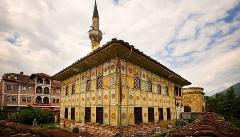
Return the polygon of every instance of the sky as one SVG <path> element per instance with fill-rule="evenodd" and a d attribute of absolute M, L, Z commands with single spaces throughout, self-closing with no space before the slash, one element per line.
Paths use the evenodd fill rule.
<path fill-rule="evenodd" d="M 102 45 L 114 38 L 121 39 L 129 43 L 141 51 L 150 56 L 191 82 L 193 86 L 199 86 L 204 88 L 205 95 L 211 95 L 228 87 L 240 81 L 240 0 L 97 0 L 98 8 L 100 19 L 100 28 L 103 33 Z M 88 37 L 88 31 L 90 28 L 94 4 L 94 0 L 0 0 L 0 75 L 11 72 L 18 73 L 21 71 L 29 75 L 33 73 L 41 72 L 53 75 L 82 57 L 91 52 L 90 41 Z"/>

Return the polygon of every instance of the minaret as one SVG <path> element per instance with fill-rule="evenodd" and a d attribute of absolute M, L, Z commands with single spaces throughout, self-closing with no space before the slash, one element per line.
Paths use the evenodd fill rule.
<path fill-rule="evenodd" d="M 102 33 L 99 29 L 99 18 L 98 11 L 97 7 L 96 0 L 95 1 L 94 9 L 93 13 L 92 22 L 92 27 L 91 25 L 92 29 L 90 30 L 89 31 L 89 37 L 91 41 L 91 45 L 92 51 L 93 51 L 99 47 L 100 46 L 100 42 L 102 39 Z"/>

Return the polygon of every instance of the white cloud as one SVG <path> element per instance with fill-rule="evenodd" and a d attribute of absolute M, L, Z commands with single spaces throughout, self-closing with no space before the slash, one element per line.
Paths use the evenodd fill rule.
<path fill-rule="evenodd" d="M 239 14 L 233 22 L 229 23 L 222 21 L 217 21 L 228 15 L 227 11 L 232 8 L 239 1 L 235 0 L 191 0 L 166 0 L 162 1 L 156 0 L 147 1 L 139 0 L 118 0 L 117 4 L 112 0 L 98 0 L 98 5 L 100 20 L 100 28 L 104 33 L 102 45 L 114 37 L 125 40 L 148 55 L 152 56 L 179 73 L 198 86 L 203 86 L 208 92 L 219 87 L 218 82 L 222 85 L 227 86 L 239 81 L 239 77 L 235 75 L 239 66 L 237 59 L 239 48 L 232 49 L 230 46 L 234 44 L 240 46 L 236 42 L 239 35 L 239 30 L 233 33 L 217 39 L 215 45 L 207 50 L 209 41 L 213 40 L 211 36 L 220 31 L 225 34 L 232 28 L 239 25 Z M 29 1 L 25 0 L 20 1 L 6 0 L 0 1 L 0 67 L 0 73 L 24 71 L 28 73 L 39 72 L 44 72 L 52 75 L 59 71 L 90 52 L 90 41 L 88 38 L 88 31 L 91 25 L 91 19 L 94 1 L 78 0 L 73 0 L 69 1 L 63 0 L 52 0 L 54 1 L 40 0 Z M 6 37 L 18 35 L 17 42 L 17 46 L 6 41 Z M 187 39 L 183 42 L 177 42 L 173 40 Z M 218 76 L 228 76 L 229 80 L 222 78 Z M 205 25 L 208 23 L 212 23 L 212 25 Z M 198 30 L 199 35 L 195 35 Z M 220 66 L 225 63 L 224 67 Z M 173 43 L 169 44 L 172 40 Z M 184 57 L 188 53 L 189 55 Z"/>

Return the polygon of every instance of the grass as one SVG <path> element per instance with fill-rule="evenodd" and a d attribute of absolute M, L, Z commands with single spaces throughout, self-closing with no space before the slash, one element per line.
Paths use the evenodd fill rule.
<path fill-rule="evenodd" d="M 58 128 L 57 125 L 59 124 L 53 123 L 46 123 L 48 124 L 44 124 L 43 123 L 42 128 L 46 128 L 53 129 Z"/>

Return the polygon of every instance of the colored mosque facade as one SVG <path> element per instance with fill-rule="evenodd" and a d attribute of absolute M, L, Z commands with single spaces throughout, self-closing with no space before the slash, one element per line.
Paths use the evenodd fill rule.
<path fill-rule="evenodd" d="M 61 81 L 60 119 L 60 123 L 62 127 L 72 128 L 77 125 L 83 125 L 87 123 L 99 123 L 97 124 L 119 127 L 123 126 L 136 125 L 143 123 L 158 123 L 164 127 L 180 118 L 180 113 L 183 112 L 184 105 L 182 95 L 182 87 L 191 84 L 190 82 L 137 49 L 128 43 L 121 40 L 113 39 L 100 47 L 100 42 L 102 38 L 102 33 L 99 29 L 99 18 L 96 3 L 95 3 L 92 21 L 93 21 L 92 28 L 89 32 L 89 37 L 91 41 L 92 52 L 61 71 L 54 75 L 53 79 Z"/>

